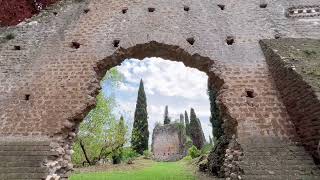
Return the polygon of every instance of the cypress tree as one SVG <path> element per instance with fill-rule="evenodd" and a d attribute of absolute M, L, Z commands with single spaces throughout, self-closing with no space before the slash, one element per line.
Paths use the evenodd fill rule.
<path fill-rule="evenodd" d="M 205 140 L 201 125 L 200 121 L 196 116 L 195 112 L 193 108 L 191 108 L 190 115 L 190 123 L 189 125 L 190 137 L 192 140 L 194 145 L 199 149 L 200 149 L 204 146 Z"/>
<path fill-rule="evenodd" d="M 201 123 L 199 118 L 197 118 L 197 120 L 199 127 L 200 131 L 199 132 L 202 137 L 201 139 L 203 140 L 203 144 L 206 144 L 206 140 L 204 135 Z"/>
<path fill-rule="evenodd" d="M 208 84 L 208 92 L 210 104 L 210 113 L 211 111 L 210 121 L 212 125 L 212 131 L 214 139 L 217 139 L 223 135 L 222 122 L 220 115 L 219 109 L 215 101 L 216 101 L 216 91 Z"/>
<path fill-rule="evenodd" d="M 181 112 L 180 117 L 180 124 L 184 125 L 184 116 Z"/>
<path fill-rule="evenodd" d="M 186 134 L 188 136 L 190 136 L 189 129 L 189 120 L 187 111 L 185 111 L 185 120 Z"/>
<path fill-rule="evenodd" d="M 143 151 L 148 149 L 148 141 L 149 137 L 148 124 L 148 120 L 147 107 L 146 96 L 142 79 L 141 79 L 139 88 L 135 112 L 134 117 L 134 121 L 131 140 L 132 149 L 136 151 L 138 153 L 143 155 Z"/>
<path fill-rule="evenodd" d="M 124 117 L 121 114 L 117 128 L 117 134 L 116 132 L 117 137 L 117 141 L 121 144 L 122 144 L 122 148 L 123 146 L 124 145 L 126 141 L 126 136 L 125 138 L 127 131 L 127 127 L 125 123 Z"/>
<path fill-rule="evenodd" d="M 169 117 L 168 108 L 168 107 L 166 104 L 164 115 L 164 124 L 170 124 L 170 120 L 171 121 Z"/>
<path fill-rule="evenodd" d="M 127 129 L 123 116 L 121 116 L 118 124 L 116 128 L 116 133 L 114 138 L 115 138 L 117 143 L 119 143 L 117 149 L 112 152 L 112 158 L 113 164 L 119 164 L 121 161 L 123 153 L 123 147 L 126 141 L 126 135 Z"/>
<path fill-rule="evenodd" d="M 188 124 L 189 126 L 189 120 L 188 115 L 186 110 L 185 112 L 185 124 L 187 125 Z"/>

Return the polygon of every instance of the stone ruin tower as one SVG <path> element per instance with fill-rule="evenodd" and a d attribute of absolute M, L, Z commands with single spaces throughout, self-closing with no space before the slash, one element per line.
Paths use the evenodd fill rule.
<path fill-rule="evenodd" d="M 174 124 L 158 125 L 154 128 L 152 138 L 152 147 L 153 159 L 157 161 L 176 161 L 182 159 L 186 154 L 186 135 L 185 130 L 182 125 L 176 123 Z"/>

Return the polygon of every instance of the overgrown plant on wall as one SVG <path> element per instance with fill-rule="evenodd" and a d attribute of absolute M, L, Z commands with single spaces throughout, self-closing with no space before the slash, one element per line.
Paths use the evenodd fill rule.
<path fill-rule="evenodd" d="M 86 164 L 93 165 L 101 159 L 106 158 L 110 155 L 116 154 L 126 141 L 122 134 L 126 134 L 127 128 L 122 125 L 121 123 L 117 123 L 115 116 L 112 111 L 117 104 L 113 95 L 107 96 L 101 91 L 97 97 L 97 103 L 95 108 L 91 111 L 89 113 L 84 120 L 80 125 L 79 132 L 74 145 L 74 149 L 75 153 L 73 155 L 72 160 L 74 164 Z M 110 91 L 113 91 L 119 84 L 122 79 L 122 75 L 114 68 L 109 70 L 104 78 L 101 83 L 102 84 L 108 82 L 110 85 Z"/>
<path fill-rule="evenodd" d="M 217 92 L 214 88 L 209 85 L 209 82 L 208 85 L 208 92 L 210 103 L 210 113 L 211 111 L 210 121 L 212 125 L 213 134 L 213 138 L 211 138 L 211 140 L 214 145 L 209 154 L 207 159 L 207 163 L 205 164 L 206 168 L 212 175 L 217 176 L 221 178 L 226 176 L 224 167 L 225 163 L 226 149 L 227 149 L 230 143 L 231 139 L 231 137 L 225 135 L 224 133 L 222 116 L 218 104 L 216 104 Z M 201 168 L 199 165 L 199 169 L 201 170 Z M 233 143 L 236 144 L 238 143 Z"/>
<path fill-rule="evenodd" d="M 146 96 L 144 89 L 143 80 L 141 79 L 139 87 L 137 100 L 136 107 L 134 115 L 134 122 L 132 132 L 131 143 L 133 151 L 134 150 L 138 153 L 142 155 L 144 150 L 148 150 L 148 141 L 149 137 L 148 124 L 147 101 Z"/>

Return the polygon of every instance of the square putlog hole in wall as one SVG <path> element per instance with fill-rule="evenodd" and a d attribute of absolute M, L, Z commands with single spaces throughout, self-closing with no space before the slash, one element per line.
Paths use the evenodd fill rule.
<path fill-rule="evenodd" d="M 120 41 L 121 40 L 116 40 L 118 39 L 114 40 L 112 44 L 113 44 L 114 47 L 119 47 Z"/>
<path fill-rule="evenodd" d="M 226 42 L 228 45 L 232 45 L 236 42 L 235 41 L 233 36 L 227 36 L 226 41 Z"/>
<path fill-rule="evenodd" d="M 30 94 L 26 94 L 24 99 L 27 101 L 30 99 Z"/>
<path fill-rule="evenodd" d="M 71 43 L 71 47 L 75 49 L 81 48 L 80 47 L 80 43 L 74 41 Z"/>
<path fill-rule="evenodd" d="M 216 5 L 222 10 L 226 9 L 225 8 L 225 5 L 220 4 Z"/>
<path fill-rule="evenodd" d="M 125 7 L 125 8 L 122 9 L 122 14 L 126 14 L 128 10 L 129 9 Z"/>
<path fill-rule="evenodd" d="M 148 12 L 154 12 L 155 10 L 155 8 L 151 7 L 149 7 L 148 10 Z"/>
<path fill-rule="evenodd" d="M 191 45 L 193 45 L 195 43 L 195 39 L 192 37 L 188 38 L 185 40 Z"/>
<path fill-rule="evenodd" d="M 184 11 L 188 11 L 187 12 L 191 9 L 187 6 L 184 6 Z"/>
<path fill-rule="evenodd" d="M 274 37 L 276 39 L 280 39 L 281 38 L 281 34 L 275 34 Z"/>
<path fill-rule="evenodd" d="M 91 10 L 87 8 L 88 9 L 84 9 L 83 12 L 86 14 Z"/>
<path fill-rule="evenodd" d="M 15 45 L 14 48 L 14 50 L 21 50 L 21 46 Z"/>
<path fill-rule="evenodd" d="M 260 6 L 260 8 L 266 8 L 267 7 L 267 3 L 261 3 Z"/>
<path fill-rule="evenodd" d="M 253 90 L 246 90 L 246 97 L 250 98 L 254 98 L 256 95 Z"/>

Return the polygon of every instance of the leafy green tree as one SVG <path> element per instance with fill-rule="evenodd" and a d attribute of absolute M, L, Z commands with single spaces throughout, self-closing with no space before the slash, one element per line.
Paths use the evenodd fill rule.
<path fill-rule="evenodd" d="M 191 108 L 190 115 L 190 125 L 189 123 L 190 136 L 193 142 L 193 146 L 194 145 L 199 149 L 200 149 L 204 146 L 205 142 L 205 140 L 201 125 L 200 121 L 197 117 L 193 108 Z"/>
<path fill-rule="evenodd" d="M 109 148 L 109 151 L 112 157 L 113 163 L 114 164 L 119 164 L 121 161 L 123 153 L 123 147 L 126 142 L 127 142 L 126 135 L 128 127 L 127 126 L 125 123 L 123 116 L 122 115 L 117 125 L 114 129 L 114 131 L 110 131 L 110 134 L 106 137 L 109 137 L 108 140 L 109 143 L 106 149 Z"/>
<path fill-rule="evenodd" d="M 170 124 L 171 119 L 170 119 L 168 111 L 168 107 L 166 104 L 164 115 L 164 124 Z"/>
<path fill-rule="evenodd" d="M 113 109 L 117 105 L 114 96 L 108 96 L 107 98 L 101 90 L 97 97 L 97 103 L 95 109 L 91 110 L 84 120 L 80 125 L 78 134 L 73 148 L 75 152 L 72 158 L 73 163 L 78 164 L 82 164 L 86 163 L 92 165 L 96 163 L 99 159 L 106 157 L 104 153 L 109 141 L 108 138 L 113 137 L 112 131 L 114 131 L 116 122 L 114 114 L 112 113 Z M 117 87 L 122 80 L 122 76 L 115 68 L 111 68 L 106 74 L 101 83 L 101 84 L 108 83 L 110 84 L 109 90 L 112 91 Z"/>
<path fill-rule="evenodd" d="M 189 125 L 189 119 L 187 111 L 185 111 L 185 117 L 184 115 L 185 120 L 186 134 L 188 136 L 190 136 Z"/>
<path fill-rule="evenodd" d="M 208 83 L 208 92 L 210 104 L 210 113 L 211 111 L 210 121 L 212 125 L 213 137 L 214 135 L 213 139 L 218 139 L 223 135 L 222 122 L 222 118 L 221 120 L 219 109 L 215 101 L 216 101 L 216 97 L 217 93 Z"/>
<path fill-rule="evenodd" d="M 134 122 L 132 132 L 131 141 L 132 149 L 136 151 L 138 153 L 142 155 L 143 151 L 148 150 L 148 141 L 149 137 L 148 124 L 147 103 L 146 96 L 142 79 L 141 79 L 139 88 L 135 112 L 134 117 Z"/>
<path fill-rule="evenodd" d="M 199 157 L 201 155 L 201 151 L 199 150 L 198 149 L 196 146 L 192 145 L 192 147 L 188 149 L 188 153 L 191 157 L 193 159 Z"/>

